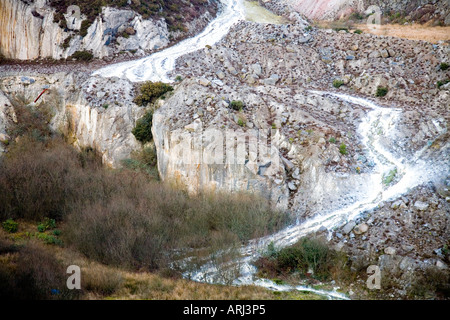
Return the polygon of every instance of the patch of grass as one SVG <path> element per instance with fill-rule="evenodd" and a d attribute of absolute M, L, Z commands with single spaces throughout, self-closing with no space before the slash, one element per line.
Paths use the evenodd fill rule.
<path fill-rule="evenodd" d="M 241 118 L 239 118 L 237 124 L 242 127 L 245 127 L 246 126 L 246 122 L 245 119 Z"/>
<path fill-rule="evenodd" d="M 44 218 L 46 219 L 38 225 L 37 228 L 39 232 L 45 232 L 46 230 L 53 229 L 56 227 L 56 223 L 55 219 Z"/>
<path fill-rule="evenodd" d="M 347 155 L 348 153 L 346 145 L 344 143 L 341 143 L 340 147 L 339 145 L 339 152 L 343 155 Z"/>
<path fill-rule="evenodd" d="M 386 185 L 390 185 L 395 178 L 397 174 L 397 168 L 396 168 L 392 170 L 391 170 L 387 176 L 383 176 L 383 183 Z"/>
<path fill-rule="evenodd" d="M 8 219 L 2 223 L 2 225 L 3 229 L 9 233 L 14 233 L 18 231 L 18 223 L 16 222 L 12 219 Z"/>
<path fill-rule="evenodd" d="M 364 32 L 362 30 L 358 29 L 353 32 L 356 34 L 361 34 Z"/>
<path fill-rule="evenodd" d="M 335 88 L 339 88 L 345 83 L 341 80 L 336 79 L 333 81 L 333 85 Z"/>
<path fill-rule="evenodd" d="M 331 137 L 329 140 L 330 143 L 336 143 L 336 141 L 335 137 Z"/>
<path fill-rule="evenodd" d="M 231 101 L 230 105 L 232 109 L 237 111 L 242 110 L 245 106 L 245 105 L 242 101 L 238 100 L 235 100 Z"/>

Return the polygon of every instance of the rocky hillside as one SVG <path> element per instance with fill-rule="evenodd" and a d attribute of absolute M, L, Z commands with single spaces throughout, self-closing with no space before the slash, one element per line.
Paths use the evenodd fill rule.
<path fill-rule="evenodd" d="M 260 0 L 264 5 L 276 11 L 296 11 L 313 20 L 335 20 L 348 17 L 353 14 L 359 14 L 356 16 L 364 16 L 369 6 L 374 5 L 380 7 L 384 17 L 387 21 L 400 22 L 413 22 L 425 23 L 431 21 L 438 25 L 450 25 L 450 5 L 449 1 L 429 0 L 415 0 L 411 1 L 401 0 L 392 1 L 380 0 Z"/>
<path fill-rule="evenodd" d="M 125 1 L 48 1 L 44 0 L 32 1 L 0 0 L 0 52 L 5 58 L 25 60 L 44 58 L 62 59 L 70 57 L 77 51 L 87 51 L 97 58 L 111 57 L 120 53 L 127 52 L 133 55 L 140 55 L 165 47 L 174 41 L 197 32 L 204 27 L 217 11 L 217 3 L 213 1 L 194 0 L 186 2 L 174 1 L 161 1 L 162 5 L 152 1 L 134 1 L 129 3 Z M 73 7 L 68 10 L 69 5 L 78 5 L 81 11 Z M 104 3 L 111 6 L 103 7 Z"/>

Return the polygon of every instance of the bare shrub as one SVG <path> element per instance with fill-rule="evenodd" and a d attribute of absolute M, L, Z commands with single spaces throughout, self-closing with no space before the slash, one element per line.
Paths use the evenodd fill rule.
<path fill-rule="evenodd" d="M 79 292 L 68 290 L 66 286 L 66 270 L 55 258 L 50 252 L 35 244 L 29 243 L 24 247 L 17 250 L 10 243 L 10 249 L 19 254 L 15 256 L 8 262 L 0 264 L 0 279 L 2 284 L 0 287 L 0 299 L 19 299 L 23 300 L 36 299 L 72 299 L 78 297 Z"/>

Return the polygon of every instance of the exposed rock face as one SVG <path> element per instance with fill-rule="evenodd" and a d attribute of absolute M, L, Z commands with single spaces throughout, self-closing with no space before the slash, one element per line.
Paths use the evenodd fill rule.
<path fill-rule="evenodd" d="M 103 8 L 101 16 L 97 17 L 89 28 L 86 36 L 81 37 L 78 31 L 84 18 L 83 16 L 79 19 L 66 15 L 68 29 L 64 30 L 58 24 L 53 22 L 54 10 L 47 5 L 45 0 L 40 0 L 33 3 L 26 3 L 22 1 L 10 0 L 0 0 L 0 52 L 7 58 L 25 60 L 48 57 L 55 59 L 67 58 L 76 51 L 88 50 L 92 52 L 95 57 L 102 58 L 124 50 L 154 50 L 167 46 L 169 42 L 169 32 L 165 20 L 146 20 L 140 15 L 130 10 L 122 10 L 111 8 Z M 128 28 L 135 30 L 135 34 L 129 34 L 124 31 Z"/>
<path fill-rule="evenodd" d="M 32 5 L 28 5 L 22 1 L 12 0 L 0 0 L 0 52 L 7 58 L 19 59 L 23 60 L 41 57 L 57 57 L 62 55 L 63 51 L 59 46 L 63 41 L 65 37 L 64 32 L 57 24 L 53 23 L 53 15 L 52 10 L 45 6 L 45 1 L 40 0 Z M 31 13 L 39 11 L 40 16 L 35 16 Z"/>
<path fill-rule="evenodd" d="M 45 102 L 52 107 L 53 116 L 50 125 L 55 131 L 65 134 L 69 141 L 79 147 L 93 147 L 102 155 L 102 159 L 105 164 L 112 167 L 120 167 L 122 160 L 128 158 L 131 151 L 139 149 L 141 145 L 134 137 L 131 132 L 136 120 L 142 116 L 144 109 L 138 107 L 132 102 L 133 94 L 133 85 L 126 80 L 94 78 L 84 79 L 75 73 L 61 73 L 48 76 L 14 76 L 1 78 L 1 90 L 0 101 L 3 105 L 0 109 L 0 135 L 4 131 L 3 126 L 8 125 L 13 125 L 11 119 L 13 115 L 12 105 L 8 101 L 19 95 L 32 106 L 39 107 L 40 102 Z M 49 89 L 36 104 L 32 103 L 41 92 L 44 86 L 48 85 Z"/>

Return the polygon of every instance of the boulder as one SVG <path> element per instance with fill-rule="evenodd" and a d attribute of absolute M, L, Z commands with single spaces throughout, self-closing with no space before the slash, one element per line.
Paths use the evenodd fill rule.
<path fill-rule="evenodd" d="M 360 224 L 354 227 L 353 232 L 358 235 L 362 234 L 368 231 L 369 227 L 366 223 L 361 223 L 363 224 Z"/>

